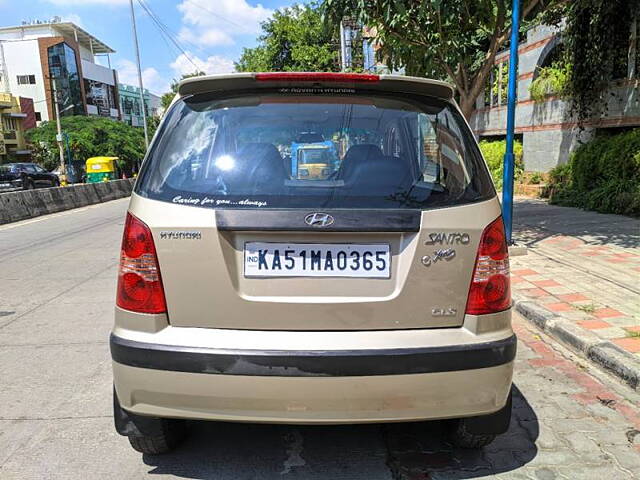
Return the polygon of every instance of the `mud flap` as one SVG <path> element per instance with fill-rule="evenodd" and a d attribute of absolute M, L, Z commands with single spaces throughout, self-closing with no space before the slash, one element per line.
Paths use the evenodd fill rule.
<path fill-rule="evenodd" d="M 468 433 L 481 435 L 484 434 L 502 434 L 508 430 L 510 423 L 512 408 L 512 391 L 510 391 L 505 406 L 496 412 L 491 414 L 480 416 L 464 418 L 465 428 Z"/>
<path fill-rule="evenodd" d="M 155 417 L 140 416 L 126 411 L 120 405 L 116 392 L 114 387 L 113 392 L 114 422 L 116 430 L 120 435 L 127 436 L 149 436 L 153 437 L 162 435 L 164 431 L 163 419 Z"/>

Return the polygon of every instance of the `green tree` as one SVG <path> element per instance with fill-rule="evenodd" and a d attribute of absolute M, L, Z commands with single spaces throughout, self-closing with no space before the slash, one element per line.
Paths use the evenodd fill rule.
<path fill-rule="evenodd" d="M 206 72 L 200 71 L 195 71 L 189 74 L 185 74 L 179 79 L 174 79 L 170 86 L 170 91 L 163 94 L 161 98 L 161 102 L 162 106 L 165 111 L 170 105 L 174 98 L 177 93 L 178 87 L 180 82 L 185 79 L 200 76 L 204 76 Z"/>
<path fill-rule="evenodd" d="M 102 117 L 86 116 L 66 116 L 61 118 L 62 129 L 69 135 L 69 146 L 74 159 L 84 161 L 88 158 L 96 156 L 119 156 L 119 167 L 129 174 L 142 159 L 145 153 L 144 135 L 142 129 L 130 126 L 125 123 Z M 41 125 L 28 131 L 27 138 L 38 154 L 38 159 L 46 168 L 53 168 L 59 164 L 56 137 L 56 122 L 43 122 Z"/>
<path fill-rule="evenodd" d="M 380 47 L 377 54 L 393 68 L 404 67 L 408 74 L 448 80 L 455 85 L 462 111 L 468 118 L 473 110 L 476 98 L 482 94 L 489 78 L 496 54 L 506 46 L 511 31 L 510 12 L 511 0 L 324 0 L 322 6 L 329 20 L 335 23 L 346 16 L 356 19 L 365 25 L 375 28 Z M 522 12 L 524 26 L 535 19 L 539 13 L 560 0 L 522 0 Z"/>
<path fill-rule="evenodd" d="M 633 51 L 632 24 L 639 19 L 640 0 L 579 0 L 559 3 L 555 8 L 546 10 L 543 22 L 563 27 L 562 35 L 563 45 L 561 60 L 569 71 L 563 93 L 571 99 L 571 107 L 580 124 L 600 116 L 606 112 L 607 96 L 603 95 L 611 85 L 612 81 L 626 77 L 628 73 L 628 60 Z M 639 66 L 636 60 L 636 78 Z M 637 50 L 637 36 L 635 48 Z"/>
<path fill-rule="evenodd" d="M 294 5 L 288 8 L 277 10 L 271 18 L 262 23 L 262 35 L 258 38 L 259 44 L 253 48 L 245 48 L 235 66 L 236 71 L 247 72 L 292 71 L 339 71 L 339 58 L 338 29 L 337 25 L 328 25 L 323 22 L 321 12 L 315 3 L 310 5 Z"/>
<path fill-rule="evenodd" d="M 158 116 L 148 116 L 147 119 L 147 125 L 149 140 L 151 141 L 159 125 L 160 121 L 160 117 Z"/>

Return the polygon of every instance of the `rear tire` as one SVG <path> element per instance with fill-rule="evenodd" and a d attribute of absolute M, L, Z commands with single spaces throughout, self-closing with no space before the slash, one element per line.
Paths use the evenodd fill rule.
<path fill-rule="evenodd" d="M 26 190 L 30 190 L 35 189 L 34 183 L 32 181 L 28 180 L 27 179 L 24 183 L 24 185 L 23 189 Z"/>
<path fill-rule="evenodd" d="M 159 422 L 162 422 L 162 434 L 154 436 L 137 436 L 129 435 L 128 439 L 132 448 L 143 454 L 156 455 L 167 453 L 173 450 L 182 443 L 185 437 L 185 428 L 184 421 L 167 419 L 158 419 Z"/>

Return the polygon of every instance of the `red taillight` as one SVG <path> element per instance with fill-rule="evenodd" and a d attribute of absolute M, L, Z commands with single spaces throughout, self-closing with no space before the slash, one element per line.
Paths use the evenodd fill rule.
<path fill-rule="evenodd" d="M 477 257 L 467 302 L 466 313 L 476 315 L 494 313 L 508 309 L 511 304 L 508 251 L 502 218 L 501 216 L 484 229 L 479 245 Z"/>
<path fill-rule="evenodd" d="M 162 282 L 152 235 L 148 226 L 131 214 L 127 212 L 120 257 L 116 303 L 120 308 L 141 313 L 166 313 L 166 306 Z"/>
<path fill-rule="evenodd" d="M 308 72 L 267 72 L 263 73 L 256 73 L 255 76 L 256 81 L 268 81 L 277 82 L 281 81 L 288 82 L 321 82 L 370 83 L 379 81 L 379 75 L 371 74 L 347 73 L 340 73 L 320 72 L 316 73 Z"/>

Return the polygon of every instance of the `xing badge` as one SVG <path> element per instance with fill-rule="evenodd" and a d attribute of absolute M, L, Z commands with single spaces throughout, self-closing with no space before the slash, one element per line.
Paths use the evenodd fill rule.
<path fill-rule="evenodd" d="M 450 261 L 455 257 L 456 253 L 454 249 L 449 248 L 447 249 L 443 249 L 437 250 L 431 255 L 426 255 L 422 257 L 421 261 L 424 266 L 428 267 L 440 261 Z"/>

